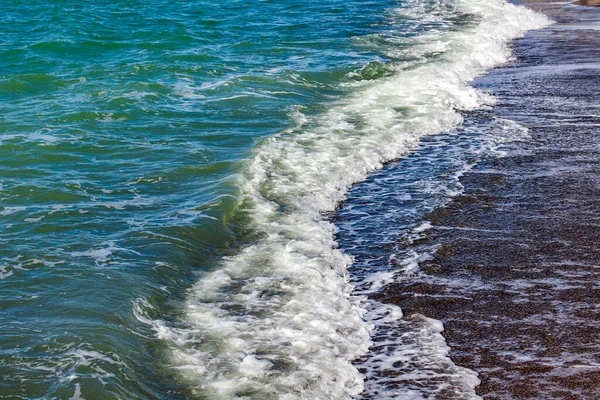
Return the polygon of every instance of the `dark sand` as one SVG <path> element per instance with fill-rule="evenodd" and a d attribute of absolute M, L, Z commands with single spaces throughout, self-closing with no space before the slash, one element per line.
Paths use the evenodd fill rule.
<path fill-rule="evenodd" d="M 452 350 L 450 354 L 455 363 L 478 372 L 482 382 L 477 391 L 486 399 L 600 399 L 600 10 L 537 1 L 531 5 L 548 13 L 558 23 L 549 29 L 531 33 L 514 45 L 519 60 L 480 80 L 477 85 L 494 91 L 501 101 L 493 113 L 528 126 L 531 140 L 509 144 L 506 157 L 487 159 L 460 179 L 466 191 L 447 206 L 431 212 L 426 218 L 435 226 L 425 238 L 410 245 L 416 249 L 440 246 L 434 259 L 420 265 L 427 275 L 423 280 L 393 284 L 377 297 L 381 300 L 400 305 L 407 315 L 421 315 L 442 320 L 446 328 L 444 335 Z"/>
<path fill-rule="evenodd" d="M 581 1 L 577 1 L 575 4 L 586 6 L 591 6 L 600 7 L 600 0 L 579 0 Z"/>

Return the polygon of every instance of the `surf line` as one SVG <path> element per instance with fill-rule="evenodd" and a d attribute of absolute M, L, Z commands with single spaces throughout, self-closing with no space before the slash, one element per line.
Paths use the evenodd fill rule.
<path fill-rule="evenodd" d="M 323 217 L 324 213 L 334 211 L 351 185 L 362 180 L 385 163 L 407 153 L 424 136 L 449 131 L 462 123 L 462 117 L 456 110 L 471 110 L 494 103 L 493 97 L 470 86 L 469 82 L 491 68 L 507 62 L 511 56 L 508 43 L 531 29 L 541 28 L 551 23 L 546 17 L 521 6 L 515 6 L 503 0 L 458 0 L 430 2 L 409 1 L 395 12 L 415 18 L 436 18 L 440 21 L 460 15 L 472 17 L 470 23 L 460 27 L 418 35 L 407 49 L 413 62 L 390 63 L 393 75 L 370 81 L 355 82 L 349 95 L 333 103 L 325 113 L 309 118 L 300 114 L 296 128 L 270 138 L 259 146 L 239 177 L 240 207 L 250 220 L 249 225 L 257 239 L 234 255 L 223 258 L 217 268 L 202 275 L 189 291 L 183 310 L 184 317 L 174 325 L 145 316 L 143 301 L 137 304 L 134 311 L 140 320 L 151 325 L 170 350 L 169 362 L 195 394 L 215 398 L 241 397 L 291 399 L 341 399 L 359 396 L 364 389 L 364 378 L 352 361 L 368 353 L 372 336 L 389 318 L 374 318 L 374 308 L 365 303 L 365 297 L 353 295 L 353 287 L 349 282 L 348 267 L 353 260 L 337 248 L 334 236 L 337 228 Z M 398 320 L 402 314 L 396 310 L 389 315 Z M 390 44 L 388 52 L 399 51 Z M 467 384 L 472 386 L 477 382 L 471 379 Z"/>

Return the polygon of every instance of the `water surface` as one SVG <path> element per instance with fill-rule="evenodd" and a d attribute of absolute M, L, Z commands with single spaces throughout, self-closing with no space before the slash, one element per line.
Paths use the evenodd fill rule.
<path fill-rule="evenodd" d="M 0 394 L 8 398 L 303 398 L 346 398 L 363 393 L 365 376 L 353 362 L 368 353 L 373 332 L 371 309 L 349 284 L 350 257 L 337 248 L 334 225 L 323 216 L 336 208 L 350 186 L 415 147 L 422 137 L 455 129 L 464 119 L 455 109 L 472 110 L 494 101 L 490 96 L 469 86 L 470 80 L 511 57 L 506 42 L 548 22 L 543 17 L 499 0 L 330 1 L 326 4 L 294 1 L 231 2 L 218 4 L 201 0 L 78 2 L 67 0 L 54 3 L 3 1 L 0 46 L 0 142 L 1 292 Z M 464 370 L 458 382 L 472 388 L 472 374 Z"/>

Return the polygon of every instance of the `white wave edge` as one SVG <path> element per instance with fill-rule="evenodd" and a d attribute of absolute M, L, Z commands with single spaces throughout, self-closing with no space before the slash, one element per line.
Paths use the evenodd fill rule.
<path fill-rule="evenodd" d="M 311 121 L 311 129 L 293 133 L 285 132 L 261 145 L 240 181 L 245 203 L 252 219 L 252 228 L 263 235 L 258 242 L 223 260 L 219 270 L 205 274 L 191 289 L 185 307 L 185 326 L 173 328 L 158 320 L 151 320 L 137 313 L 140 320 L 153 325 L 159 338 L 165 340 L 172 352 L 171 362 L 198 395 L 209 398 L 343 399 L 359 395 L 363 389 L 363 378 L 351 362 L 369 350 L 373 316 L 365 316 L 364 298 L 353 296 L 347 270 L 352 260 L 335 247 L 335 225 L 322 219 L 322 213 L 334 210 L 352 184 L 360 181 L 383 164 L 404 154 L 417 143 L 420 137 L 451 130 L 463 122 L 456 110 L 471 110 L 494 101 L 489 96 L 474 89 L 468 83 L 484 72 L 509 60 L 511 56 L 507 43 L 532 29 L 541 28 L 551 23 L 546 17 L 502 0 L 457 0 L 457 10 L 479 16 L 480 22 L 476 27 L 444 34 L 450 48 L 439 60 L 402 71 L 391 77 L 361 84 L 350 96 L 333 105 L 328 112 Z"/>

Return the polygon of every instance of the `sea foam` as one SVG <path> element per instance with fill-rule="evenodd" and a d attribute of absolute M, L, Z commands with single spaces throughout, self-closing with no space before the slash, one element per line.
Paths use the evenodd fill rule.
<path fill-rule="evenodd" d="M 241 210 L 250 218 L 249 226 L 257 238 L 233 256 L 223 258 L 213 271 L 204 273 L 189 291 L 183 310 L 184 318 L 176 325 L 148 318 L 139 304 L 134 308 L 139 320 L 154 325 L 157 335 L 170 347 L 170 362 L 196 394 L 204 398 L 342 399 L 360 395 L 364 388 L 363 378 L 352 362 L 369 351 L 371 332 L 377 332 L 378 325 L 396 323 L 401 317 L 400 309 L 369 307 L 364 297 L 354 296 L 347 271 L 352 259 L 338 249 L 334 237 L 337 228 L 322 215 L 335 210 L 351 185 L 364 179 L 367 174 L 409 151 L 424 136 L 451 130 L 461 124 L 463 118 L 456 110 L 471 110 L 494 101 L 492 97 L 469 86 L 469 82 L 482 73 L 509 60 L 512 54 L 506 43 L 530 30 L 543 27 L 550 23 L 548 19 L 527 9 L 500 0 L 409 1 L 395 13 L 432 25 L 461 17 L 467 22 L 397 40 L 403 46 L 395 46 L 391 39 L 382 50 L 399 61 L 390 63 L 391 76 L 349 83 L 350 94 L 331 104 L 326 112 L 314 117 L 303 117 L 297 128 L 272 137 L 260 145 L 239 178 Z M 440 334 L 442 327 L 437 321 L 424 321 L 424 352 L 450 363 L 446 356 L 448 349 Z M 457 369 L 466 387 L 474 387 L 478 382 L 474 373 Z M 390 275 L 372 278 L 376 286 Z M 405 398 L 420 398 L 418 393 L 407 393 Z"/>

